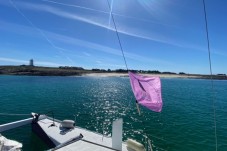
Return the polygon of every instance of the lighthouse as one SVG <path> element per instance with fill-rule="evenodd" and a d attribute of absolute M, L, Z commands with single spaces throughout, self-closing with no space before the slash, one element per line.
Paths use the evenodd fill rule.
<path fill-rule="evenodd" d="M 29 64 L 30 66 L 34 66 L 34 62 L 33 59 L 30 59 Z"/>

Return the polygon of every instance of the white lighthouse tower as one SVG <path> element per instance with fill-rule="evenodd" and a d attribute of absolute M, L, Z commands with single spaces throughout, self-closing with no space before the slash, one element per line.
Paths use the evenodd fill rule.
<path fill-rule="evenodd" d="M 30 66 L 34 66 L 34 62 L 33 59 L 30 59 L 29 64 Z"/>

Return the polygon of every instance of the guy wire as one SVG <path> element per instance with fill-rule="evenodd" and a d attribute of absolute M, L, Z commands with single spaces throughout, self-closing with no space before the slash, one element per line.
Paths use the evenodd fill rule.
<path fill-rule="evenodd" d="M 116 33 L 116 34 L 119 44 L 122 54 L 122 55 L 124 59 L 124 61 L 127 71 L 129 71 L 126 60 L 122 46 L 119 35 L 116 25 L 113 15 L 111 11 L 111 7 L 109 1 L 110 0 L 107 0 L 108 5 L 110 10 L 110 14 L 113 22 Z"/>
<path fill-rule="evenodd" d="M 213 78 L 212 67 L 211 58 L 210 45 L 209 34 L 208 29 L 207 16 L 206 9 L 205 0 L 203 0 L 204 18 L 205 16 L 204 20 L 205 19 L 206 34 L 207 46 L 208 50 L 209 62 L 210 73 L 210 77 L 212 88 L 212 94 L 213 110 L 213 116 L 214 124 L 215 142 L 215 150 L 217 151 L 217 135 L 216 120 L 216 111 L 215 107 L 214 92 L 214 85 Z"/>

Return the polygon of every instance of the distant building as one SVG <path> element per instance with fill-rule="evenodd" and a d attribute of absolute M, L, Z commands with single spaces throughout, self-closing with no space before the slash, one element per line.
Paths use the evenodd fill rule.
<path fill-rule="evenodd" d="M 33 59 L 30 59 L 29 64 L 30 66 L 34 66 L 34 62 Z"/>

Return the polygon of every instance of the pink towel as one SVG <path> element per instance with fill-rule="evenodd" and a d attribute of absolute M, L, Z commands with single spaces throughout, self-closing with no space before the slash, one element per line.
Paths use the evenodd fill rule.
<path fill-rule="evenodd" d="M 129 73 L 130 81 L 133 92 L 138 104 L 142 105 L 153 111 L 157 112 L 161 112 L 163 103 L 162 101 L 161 90 L 161 85 L 160 78 L 158 77 L 151 77 L 138 75 L 134 73 L 130 72 Z"/>

